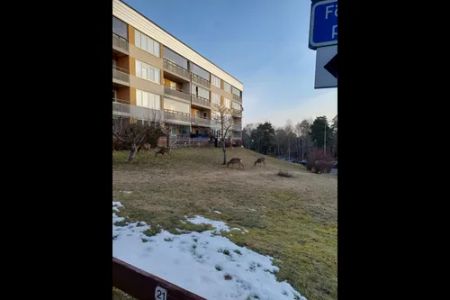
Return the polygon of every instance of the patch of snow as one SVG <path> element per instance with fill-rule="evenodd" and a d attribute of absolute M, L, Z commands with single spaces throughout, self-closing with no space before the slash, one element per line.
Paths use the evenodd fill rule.
<path fill-rule="evenodd" d="M 229 231 L 229 227 L 223 222 L 221 221 L 217 221 L 211 220 L 202 216 L 197 216 L 191 218 L 187 218 L 187 221 L 194 224 L 208 224 L 212 226 L 216 229 L 216 232 L 218 232 L 222 231 L 227 232 Z"/>
<path fill-rule="evenodd" d="M 256 210 L 257 209 L 249 208 L 249 211 L 255 212 Z"/>
<path fill-rule="evenodd" d="M 121 191 L 122 193 L 126 194 L 130 194 L 133 192 L 131 191 Z"/>
<path fill-rule="evenodd" d="M 223 214 L 219 211 L 215 210 L 213 212 L 217 214 Z"/>
<path fill-rule="evenodd" d="M 114 207 L 118 207 L 119 208 L 124 206 L 118 201 L 114 201 L 112 202 L 113 206 Z"/>
<path fill-rule="evenodd" d="M 176 235 L 163 231 L 151 237 L 146 236 L 143 232 L 151 226 L 135 226 L 139 223 L 132 223 L 125 226 L 113 226 L 113 255 L 118 258 L 141 269 L 164 279 L 208 299 L 221 300 L 232 300 L 259 299 L 263 300 L 276 299 L 294 299 L 307 300 L 286 281 L 278 282 L 274 274 L 280 270 L 272 264 L 272 258 L 257 253 L 245 247 L 240 247 L 226 238 L 216 234 L 212 231 L 196 232 Z M 229 228 L 222 222 L 214 221 L 198 216 L 192 219 L 200 224 L 207 222 L 217 228 Z M 113 213 L 113 222 L 120 221 L 120 217 Z"/>

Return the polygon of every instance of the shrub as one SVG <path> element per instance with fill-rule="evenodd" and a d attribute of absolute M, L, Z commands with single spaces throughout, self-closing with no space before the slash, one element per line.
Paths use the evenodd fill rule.
<path fill-rule="evenodd" d="M 308 157 L 306 165 L 307 170 L 316 173 L 329 173 L 334 163 L 334 159 L 332 156 L 320 149 L 314 148 L 313 150 L 308 153 Z"/>
<path fill-rule="evenodd" d="M 293 177 L 293 175 L 286 171 L 287 172 L 283 171 L 279 171 L 277 175 L 283 177 L 289 177 L 287 178 Z"/>

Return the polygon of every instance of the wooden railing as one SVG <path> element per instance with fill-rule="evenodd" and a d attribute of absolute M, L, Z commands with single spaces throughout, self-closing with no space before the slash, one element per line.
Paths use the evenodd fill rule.
<path fill-rule="evenodd" d="M 137 268 L 123 261 L 113 257 L 112 264 L 113 286 L 121 290 L 131 296 L 141 300 L 202 300 L 206 300 L 206 299 L 180 287 L 154 275 Z"/>

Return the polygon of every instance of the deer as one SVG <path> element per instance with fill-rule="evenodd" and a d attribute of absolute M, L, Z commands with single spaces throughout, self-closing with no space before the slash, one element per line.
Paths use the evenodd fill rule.
<path fill-rule="evenodd" d="M 230 164 L 234 165 L 235 164 L 239 164 L 243 169 L 244 167 L 244 166 L 242 162 L 242 159 L 240 158 L 233 158 L 229 160 L 227 164 L 227 166 L 228 168 Z"/>
<path fill-rule="evenodd" d="M 158 151 L 155 152 L 155 158 L 158 154 L 165 155 L 163 154 L 168 153 L 170 156 L 170 148 L 161 147 Z"/>
<path fill-rule="evenodd" d="M 261 167 L 261 164 L 264 164 L 265 167 L 265 158 L 263 157 L 261 157 L 259 158 L 255 161 L 254 166 L 257 166 L 255 165 L 260 164 Z"/>
<path fill-rule="evenodd" d="M 140 150 L 149 151 L 150 151 L 151 147 L 151 144 L 146 143 L 142 145 L 138 148 L 138 153 Z"/>

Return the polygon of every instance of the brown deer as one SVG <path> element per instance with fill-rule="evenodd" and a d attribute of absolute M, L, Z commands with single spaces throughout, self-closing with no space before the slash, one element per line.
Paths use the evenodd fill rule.
<path fill-rule="evenodd" d="M 244 166 L 242 162 L 242 159 L 238 158 L 233 158 L 229 160 L 227 164 L 227 166 L 228 168 L 231 163 L 234 167 L 234 164 L 239 164 L 243 169 L 244 167 Z"/>
<path fill-rule="evenodd" d="M 161 147 L 158 151 L 155 152 L 155 158 L 157 155 L 158 154 L 164 155 L 166 153 L 170 155 L 170 148 Z"/>
<path fill-rule="evenodd" d="M 259 158 L 255 161 L 254 166 L 257 166 L 255 165 L 260 164 L 261 167 L 261 164 L 264 164 L 265 167 L 265 158 L 263 157 L 261 157 Z"/>
<path fill-rule="evenodd" d="M 150 151 L 151 147 L 151 144 L 146 143 L 142 145 L 141 145 L 138 150 L 138 153 L 140 150 L 149 151 Z"/>

